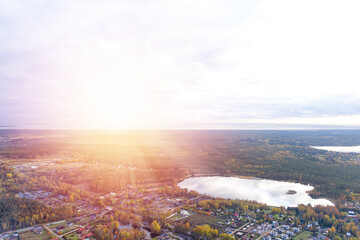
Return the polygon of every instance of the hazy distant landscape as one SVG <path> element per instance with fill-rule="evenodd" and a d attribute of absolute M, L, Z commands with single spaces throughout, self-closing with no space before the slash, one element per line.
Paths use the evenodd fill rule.
<path fill-rule="evenodd" d="M 90 176 L 94 175 L 102 181 L 111 181 L 111 185 L 116 188 L 109 174 L 117 174 L 113 172 L 105 174 L 94 174 L 101 169 L 86 168 L 87 164 L 101 163 L 102 167 L 115 167 L 119 170 L 134 168 L 135 173 L 142 169 L 151 169 L 165 181 L 174 181 L 188 175 L 200 174 L 241 175 L 277 180 L 289 180 L 315 186 L 314 196 L 318 195 L 327 196 L 340 196 L 347 188 L 356 192 L 360 192 L 360 166 L 358 154 L 319 150 L 310 146 L 355 146 L 360 145 L 359 130 L 286 131 L 205 131 L 85 131 L 34 131 L 2 130 L 1 156 L 13 164 L 23 159 L 29 159 L 41 165 L 41 159 L 51 156 L 73 164 L 73 158 L 77 159 L 77 166 L 85 164 L 79 172 L 74 167 L 70 173 L 57 173 L 63 175 L 66 182 L 79 184 L 85 184 L 87 188 L 100 191 L 109 186 L 100 184 L 96 185 Z M 44 173 L 48 172 L 50 166 L 44 166 Z M 124 183 L 118 185 L 129 183 L 130 179 L 123 178 Z M 136 178 L 131 181 L 146 181 Z M 153 177 L 146 179 L 151 182 Z M 36 173 L 40 174 L 41 168 Z"/>

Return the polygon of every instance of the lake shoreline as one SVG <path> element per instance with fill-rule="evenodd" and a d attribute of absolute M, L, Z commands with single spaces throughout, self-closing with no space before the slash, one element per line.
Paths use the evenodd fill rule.
<path fill-rule="evenodd" d="M 328 151 L 344 153 L 360 153 L 360 146 L 356 145 L 357 146 L 309 146 L 312 148 L 319 150 Z"/>
<path fill-rule="evenodd" d="M 285 181 L 281 181 L 251 177 L 236 176 L 226 175 L 205 174 L 197 175 L 193 175 L 188 177 L 178 183 L 179 187 L 199 192 L 201 194 L 216 197 L 244 200 L 256 201 L 271 206 L 275 206 L 296 207 L 300 204 L 324 205 L 334 206 L 333 202 L 325 198 L 313 198 L 310 194 L 315 188 L 314 186 L 293 182 Z"/>

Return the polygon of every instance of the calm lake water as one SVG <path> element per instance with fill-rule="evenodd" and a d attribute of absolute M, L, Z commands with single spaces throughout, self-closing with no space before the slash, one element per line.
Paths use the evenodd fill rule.
<path fill-rule="evenodd" d="M 312 147 L 321 150 L 335 151 L 340 152 L 351 153 L 360 153 L 360 146 L 314 146 Z"/>
<path fill-rule="evenodd" d="M 199 192 L 201 194 L 206 194 L 213 197 L 247 200 L 254 200 L 272 206 L 296 207 L 300 204 L 323 205 L 335 205 L 327 199 L 314 199 L 309 196 L 307 192 L 313 189 L 313 186 L 297 183 L 260 179 L 248 179 L 233 177 L 224 177 L 192 177 L 184 180 L 178 184 L 179 187 Z M 290 189 L 297 192 L 294 194 L 289 194 Z"/>

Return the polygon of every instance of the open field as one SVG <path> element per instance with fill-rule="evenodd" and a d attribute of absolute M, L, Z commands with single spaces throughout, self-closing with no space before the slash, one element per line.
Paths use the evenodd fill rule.
<path fill-rule="evenodd" d="M 73 233 L 73 234 L 68 235 L 66 236 L 68 240 L 79 240 L 80 239 L 78 235 L 78 234 Z"/>
<path fill-rule="evenodd" d="M 216 225 L 220 224 L 218 222 L 222 221 L 222 219 L 214 216 L 211 216 L 203 214 L 196 214 L 189 216 L 186 220 L 190 221 L 188 222 L 198 223 L 202 223 L 212 225 Z"/>
<path fill-rule="evenodd" d="M 183 216 L 178 213 L 174 215 L 169 218 L 170 219 L 174 221 L 184 218 L 184 216 Z"/>
<path fill-rule="evenodd" d="M 308 238 L 312 233 L 313 232 L 308 231 L 304 231 L 302 232 L 293 238 L 295 240 L 307 240 Z"/>
<path fill-rule="evenodd" d="M 213 228 L 224 230 L 225 228 L 226 227 L 218 223 L 222 221 L 222 219 L 221 218 L 213 216 L 211 216 L 203 214 L 194 214 L 183 220 L 184 222 L 187 221 L 191 224 L 189 225 L 197 226 L 207 224 L 211 226 Z"/>
<path fill-rule="evenodd" d="M 28 231 L 20 234 L 19 235 L 20 240 L 47 240 L 51 239 L 53 235 L 52 234 L 48 234 L 46 231 L 42 231 L 42 233 L 41 234 L 37 234 L 32 231 Z"/>

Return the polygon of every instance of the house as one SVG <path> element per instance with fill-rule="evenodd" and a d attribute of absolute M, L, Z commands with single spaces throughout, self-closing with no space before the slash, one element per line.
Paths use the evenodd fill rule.
<path fill-rule="evenodd" d="M 65 226 L 63 225 L 61 225 L 57 227 L 57 230 L 61 230 L 65 228 Z"/>
<path fill-rule="evenodd" d="M 271 237 L 269 236 L 265 236 L 261 238 L 264 240 L 271 240 Z"/>
<path fill-rule="evenodd" d="M 37 229 L 35 230 L 36 234 L 41 234 L 42 232 L 42 227 L 41 229 Z"/>
<path fill-rule="evenodd" d="M 180 215 L 185 216 L 183 217 L 188 216 L 190 215 L 188 211 L 182 209 L 181 211 L 180 209 Z"/>
<path fill-rule="evenodd" d="M 81 236 L 81 238 L 82 240 L 89 239 L 91 236 L 92 238 L 93 233 L 89 233 L 83 236 Z"/>
<path fill-rule="evenodd" d="M 283 234 L 279 237 L 282 237 L 280 238 L 284 240 L 288 239 L 288 235 L 284 234 Z"/>
<path fill-rule="evenodd" d="M 325 235 L 319 234 L 318 237 L 319 239 L 324 240 L 327 238 Z"/>
<path fill-rule="evenodd" d="M 288 225 L 282 225 L 282 228 L 286 230 L 287 230 L 291 227 Z"/>
<path fill-rule="evenodd" d="M 83 232 L 84 230 L 85 232 L 85 227 L 79 227 L 77 231 L 78 234 L 82 234 Z"/>

